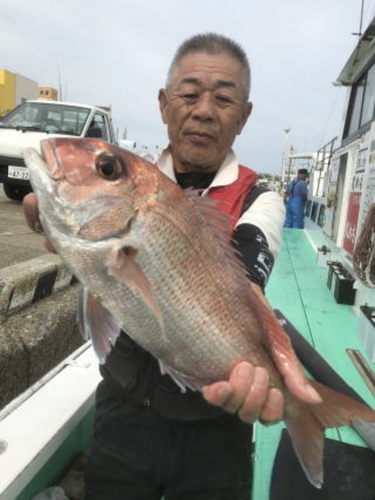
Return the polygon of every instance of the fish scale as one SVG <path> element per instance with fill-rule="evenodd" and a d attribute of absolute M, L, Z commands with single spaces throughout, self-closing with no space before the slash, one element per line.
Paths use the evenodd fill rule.
<path fill-rule="evenodd" d="M 190 358 L 185 360 L 180 356 L 180 365 L 174 367 L 187 378 L 195 374 L 197 364 L 205 370 L 205 383 L 227 377 L 230 370 L 236 362 L 249 357 L 248 344 L 233 315 L 229 313 L 229 303 L 220 292 L 223 287 L 228 291 L 233 283 L 232 275 L 225 275 L 225 268 L 218 269 L 216 265 L 212 266 L 207 257 L 214 254 L 220 259 L 219 249 L 204 237 L 209 230 L 203 222 L 197 228 L 199 220 L 193 220 L 194 224 L 187 224 L 188 228 L 193 228 L 190 240 L 201 240 L 197 252 L 184 244 L 184 252 L 176 252 L 174 243 L 180 232 L 176 225 L 164 227 L 164 238 L 155 242 L 148 240 L 146 245 L 143 241 L 136 242 L 139 252 L 137 260 L 148 278 L 161 306 L 166 326 L 166 338 L 175 339 L 178 350 Z M 206 361 L 209 353 L 216 361 L 215 370 L 208 371 Z M 142 223 L 157 227 L 161 220 L 155 221 L 157 210 L 150 216 L 153 220 Z M 249 307 L 245 296 L 240 304 L 235 304 L 242 309 L 242 316 L 246 315 L 245 308 Z M 196 300 L 197 290 L 204 289 L 207 300 Z M 189 273 L 181 275 L 181 265 L 189 268 Z M 200 261 L 205 261 L 205 274 L 201 272 Z M 164 279 L 170 276 L 169 286 L 165 286 Z M 149 250 L 157 246 L 158 250 L 156 254 Z M 169 359 L 162 359 L 168 365 L 172 364 Z M 223 334 L 223 323 L 228 331 Z M 171 258 L 178 253 L 178 259 Z M 212 343 L 216 345 L 212 353 Z M 178 284 L 175 279 L 181 280 Z M 210 330 L 210 335 L 205 334 Z M 172 302 L 174 307 L 170 308 Z"/>

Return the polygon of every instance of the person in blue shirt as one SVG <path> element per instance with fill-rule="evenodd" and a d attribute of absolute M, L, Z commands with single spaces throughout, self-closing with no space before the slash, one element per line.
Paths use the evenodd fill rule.
<path fill-rule="evenodd" d="M 285 192 L 286 206 L 286 217 L 284 227 L 289 228 L 304 228 L 304 217 L 307 198 L 308 188 L 306 180 L 308 177 L 308 173 L 307 169 L 299 169 L 298 172 L 297 178 L 288 184 Z"/>

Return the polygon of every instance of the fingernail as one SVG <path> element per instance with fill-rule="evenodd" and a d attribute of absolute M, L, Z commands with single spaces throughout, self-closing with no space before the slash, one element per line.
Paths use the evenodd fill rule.
<path fill-rule="evenodd" d="M 306 388 L 309 395 L 312 401 L 312 402 L 321 403 L 323 402 L 323 400 L 321 396 L 319 394 L 311 385 L 307 385 Z"/>
<path fill-rule="evenodd" d="M 242 381 L 247 380 L 251 373 L 251 367 L 246 363 L 241 363 L 238 365 L 237 372 L 238 378 Z"/>
<path fill-rule="evenodd" d="M 217 390 L 217 395 L 220 399 L 224 400 L 228 398 L 231 394 L 231 392 L 229 388 L 223 387 L 219 387 Z"/>
<path fill-rule="evenodd" d="M 266 386 L 268 383 L 269 377 L 267 371 L 263 369 L 256 369 L 254 375 L 253 386 L 260 387 Z"/>

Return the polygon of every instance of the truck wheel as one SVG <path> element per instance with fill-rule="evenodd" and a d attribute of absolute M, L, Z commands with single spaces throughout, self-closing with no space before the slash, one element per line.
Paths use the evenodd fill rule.
<path fill-rule="evenodd" d="M 31 187 L 19 185 L 11 184 L 3 184 L 3 188 L 6 195 L 9 199 L 14 200 L 22 200 L 26 195 L 32 191 Z"/>

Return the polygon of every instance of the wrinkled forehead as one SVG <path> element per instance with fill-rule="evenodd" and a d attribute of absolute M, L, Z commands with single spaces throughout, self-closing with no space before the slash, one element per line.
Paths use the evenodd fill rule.
<path fill-rule="evenodd" d="M 176 66 L 171 83 L 173 88 L 179 87 L 185 84 L 191 84 L 204 87 L 223 88 L 228 88 L 243 92 L 244 90 L 244 71 L 240 62 L 234 57 L 228 53 L 210 54 L 205 52 L 189 53 L 182 58 Z"/>

